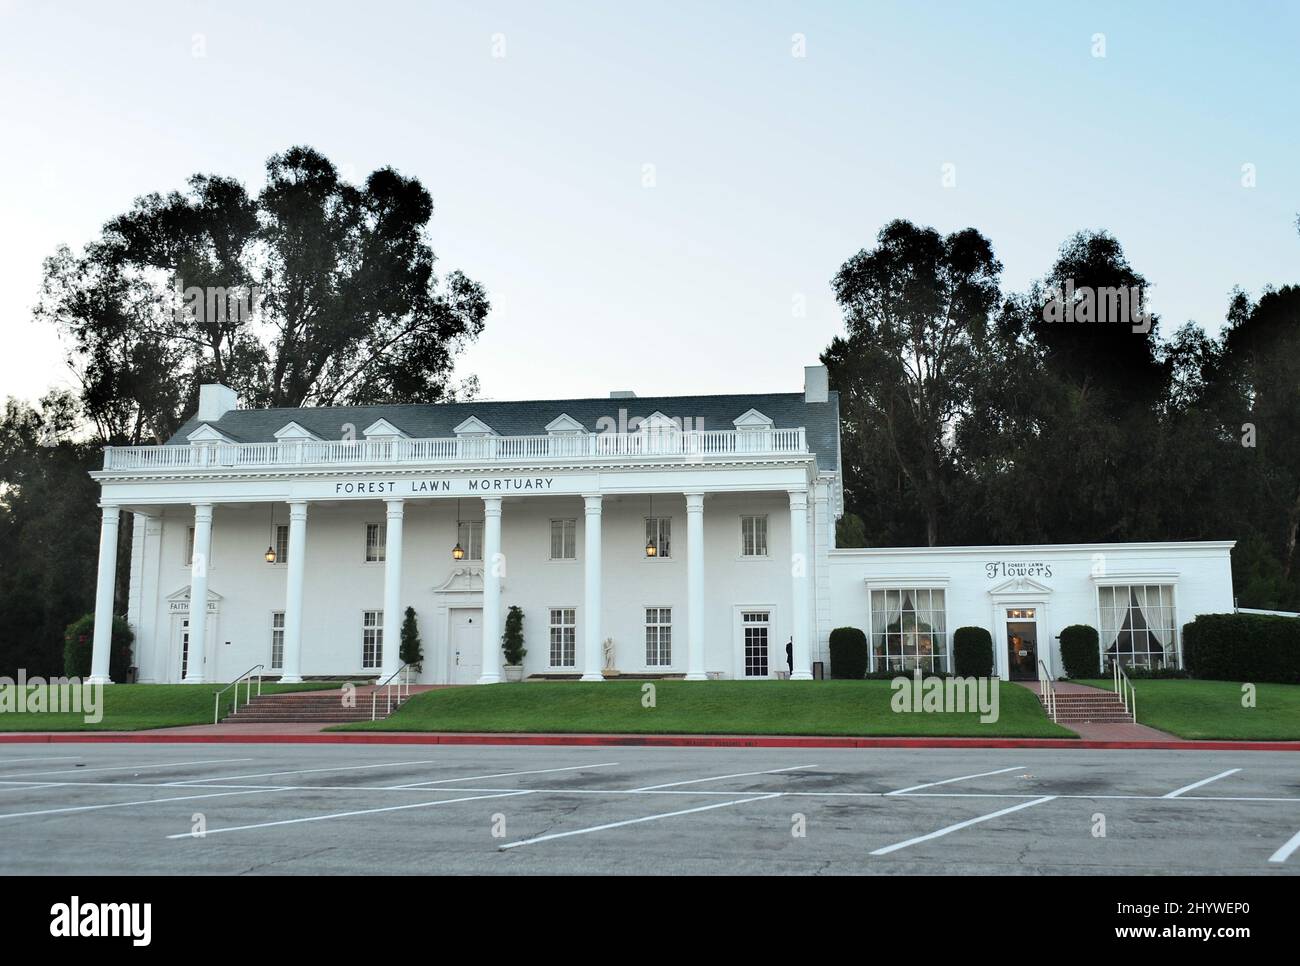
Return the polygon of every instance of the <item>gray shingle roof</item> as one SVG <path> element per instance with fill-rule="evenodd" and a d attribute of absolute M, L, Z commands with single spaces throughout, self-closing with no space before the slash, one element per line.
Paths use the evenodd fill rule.
<path fill-rule="evenodd" d="M 816 455 L 820 471 L 838 470 L 838 392 L 831 392 L 827 403 L 807 403 L 803 393 L 568 399 L 525 401 L 478 401 L 454 403 L 234 410 L 210 424 L 237 442 L 271 442 L 276 432 L 292 420 L 324 439 L 340 439 L 349 423 L 357 434 L 382 417 L 413 438 L 453 437 L 453 428 L 474 415 L 502 435 L 542 435 L 547 424 L 564 412 L 593 432 L 603 417 L 618 421 L 622 409 L 626 420 L 648 417 L 657 411 L 675 419 L 691 419 L 693 429 L 732 430 L 734 420 L 752 408 L 771 418 L 776 428 L 805 427 L 809 447 Z M 187 444 L 187 436 L 202 424 L 192 416 L 167 444 Z"/>

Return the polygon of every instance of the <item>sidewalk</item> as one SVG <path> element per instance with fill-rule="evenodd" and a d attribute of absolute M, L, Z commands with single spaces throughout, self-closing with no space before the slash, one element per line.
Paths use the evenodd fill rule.
<path fill-rule="evenodd" d="M 1126 738 L 1095 738 L 1087 735 L 1077 739 L 1028 738 L 945 738 L 742 735 L 387 732 L 379 731 L 323 732 L 319 724 L 202 725 L 140 731 L 56 732 L 0 733 L 0 744 L 35 743 L 203 743 L 457 745 L 790 748 L 977 748 L 1081 750 L 1113 749 L 1251 751 L 1300 751 L 1300 742 L 1239 741 Z"/>

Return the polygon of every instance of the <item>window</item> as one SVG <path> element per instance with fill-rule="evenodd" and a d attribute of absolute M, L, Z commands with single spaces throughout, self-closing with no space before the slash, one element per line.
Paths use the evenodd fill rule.
<path fill-rule="evenodd" d="M 383 610 L 368 610 L 363 612 L 362 665 L 363 669 L 373 669 L 382 667 L 383 651 Z"/>
<path fill-rule="evenodd" d="M 872 590 L 871 597 L 872 644 L 875 670 L 910 671 L 919 668 L 930 671 L 941 671 L 947 669 L 948 637 L 946 626 L 945 593 L 943 589 L 919 587 Z"/>
<path fill-rule="evenodd" d="M 378 523 L 367 523 L 366 527 L 365 562 L 384 562 L 386 558 L 386 525 Z"/>
<path fill-rule="evenodd" d="M 465 559 L 473 561 L 483 561 L 483 522 L 463 522 L 459 524 L 457 541 L 466 553 Z"/>
<path fill-rule="evenodd" d="M 671 517 L 647 517 L 646 522 L 646 543 L 653 541 L 657 550 L 655 557 L 648 559 L 662 559 L 671 557 Z"/>
<path fill-rule="evenodd" d="M 576 663 L 576 610 L 572 608 L 551 608 L 550 613 L 549 639 L 550 643 L 550 666 L 555 667 L 574 667 Z"/>
<path fill-rule="evenodd" d="M 745 666 L 744 673 L 745 677 L 767 677 L 769 672 L 769 634 L 770 630 L 769 611 L 744 611 L 742 615 Z"/>
<path fill-rule="evenodd" d="M 767 537 L 767 523 L 768 519 L 766 515 L 747 515 L 741 517 L 741 556 L 746 557 L 764 557 L 768 556 Z"/>
<path fill-rule="evenodd" d="M 275 528 L 275 542 L 276 564 L 283 564 L 288 562 L 288 539 L 289 529 L 288 525 L 277 525 Z"/>
<path fill-rule="evenodd" d="M 1113 661 L 1118 657 L 1122 665 L 1150 668 L 1172 667 L 1177 665 L 1177 626 L 1172 585 L 1134 585 L 1099 586 L 1100 637 L 1106 660 Z"/>
<path fill-rule="evenodd" d="M 283 668 L 285 613 L 281 611 L 273 611 L 271 617 L 271 634 L 270 667 L 275 671 Z"/>
<path fill-rule="evenodd" d="M 183 566 L 188 567 L 192 565 L 195 543 L 195 527 L 189 526 L 187 532 L 187 539 L 185 552 L 183 562 Z"/>
<path fill-rule="evenodd" d="M 188 662 L 189 640 L 190 636 L 189 629 L 190 623 L 188 619 L 181 620 L 181 638 L 182 648 L 181 673 L 180 678 L 183 683 L 188 673 Z"/>
<path fill-rule="evenodd" d="M 550 560 L 576 560 L 576 519 L 556 519 L 551 521 L 551 539 Z"/>
<path fill-rule="evenodd" d="M 645 609 L 646 654 L 646 667 L 662 667 L 671 665 L 671 608 L 660 608 L 651 607 Z"/>

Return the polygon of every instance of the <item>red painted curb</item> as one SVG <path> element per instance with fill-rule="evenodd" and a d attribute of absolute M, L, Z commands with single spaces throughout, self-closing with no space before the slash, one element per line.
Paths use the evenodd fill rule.
<path fill-rule="evenodd" d="M 547 734 L 523 735 L 518 734 L 375 732 L 299 734 L 167 734 L 152 732 L 64 732 L 56 733 L 0 733 L 0 744 L 31 743 L 104 743 L 337 744 L 571 746 L 815 748 L 901 748 L 1102 749 L 1186 751 L 1281 751 L 1300 752 L 1300 742 L 1201 740 L 1171 741 L 1113 741 L 1019 738 L 990 739 L 784 736 L 638 735 L 603 734 L 585 735 Z"/>

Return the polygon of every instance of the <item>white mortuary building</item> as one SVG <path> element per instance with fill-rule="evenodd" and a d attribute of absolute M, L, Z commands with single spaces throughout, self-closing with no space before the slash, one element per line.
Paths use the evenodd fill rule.
<path fill-rule="evenodd" d="M 639 398 L 627 392 L 600 399 L 246 410 L 224 386 L 203 386 L 198 412 L 167 445 L 107 449 L 100 481 L 103 507 L 92 678 L 107 681 L 118 528 L 124 512 L 134 514 L 127 618 L 135 633 L 133 664 L 139 682 L 229 682 L 257 665 L 289 682 L 308 676 L 390 677 L 401 668 L 398 645 L 405 610 L 414 608 L 423 645 L 422 683 L 491 683 L 504 678 L 501 635 L 511 605 L 524 612 L 525 675 L 599 679 L 619 674 L 741 679 L 829 675 L 828 637 L 834 626 L 859 626 L 869 637 L 873 669 L 950 668 L 952 630 L 971 623 L 992 631 L 998 674 L 1015 677 L 1062 671 L 1054 637 L 1069 623 L 1098 626 L 1104 648 L 1141 664 L 1180 662 L 1180 626 L 1198 613 L 1231 611 L 1230 542 L 1024 547 L 835 550 L 835 522 L 842 512 L 838 403 L 822 366 L 812 366 L 798 393 Z"/>

